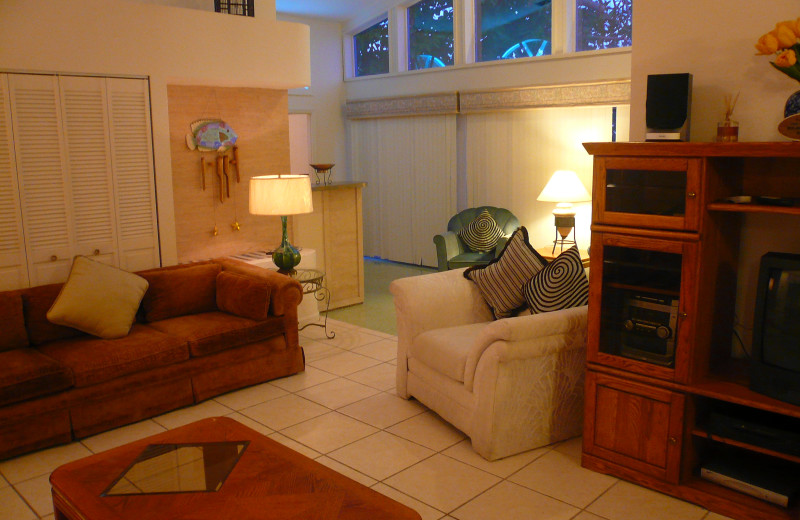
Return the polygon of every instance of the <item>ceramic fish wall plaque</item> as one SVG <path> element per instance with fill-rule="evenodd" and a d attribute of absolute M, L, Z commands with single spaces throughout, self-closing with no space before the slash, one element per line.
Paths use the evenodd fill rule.
<path fill-rule="evenodd" d="M 187 146 L 191 150 L 224 152 L 234 145 L 238 137 L 231 127 L 223 121 L 218 119 L 206 119 L 193 122 L 190 126 L 192 132 L 186 135 Z"/>

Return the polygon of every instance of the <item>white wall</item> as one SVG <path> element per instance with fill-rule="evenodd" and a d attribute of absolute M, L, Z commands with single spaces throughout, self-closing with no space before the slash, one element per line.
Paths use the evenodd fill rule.
<path fill-rule="evenodd" d="M 691 121 L 691 141 L 713 142 L 716 131 L 716 123 L 724 117 L 723 95 L 741 92 L 733 117 L 740 122 L 740 141 L 786 141 L 777 131 L 777 125 L 783 117 L 783 107 L 788 96 L 800 88 L 800 84 L 771 68 L 768 57 L 755 55 L 754 44 L 761 35 L 773 29 L 777 22 L 800 17 L 798 0 L 773 0 L 758 2 L 747 0 L 671 0 L 669 1 L 636 1 L 633 12 L 633 54 L 631 68 L 632 91 L 631 140 L 643 140 L 645 132 L 646 79 L 648 74 L 689 72 L 693 74 L 693 97 Z"/>
<path fill-rule="evenodd" d="M 341 45 L 342 27 L 341 23 L 315 18 L 302 18 L 279 14 L 279 19 L 308 25 L 310 29 L 311 53 L 310 61 L 311 87 L 307 94 L 300 94 L 290 90 L 289 101 L 289 113 L 307 113 L 311 115 L 311 158 L 314 163 L 332 163 L 336 165 L 331 172 L 332 181 L 352 180 L 347 160 L 345 123 L 343 114 L 344 92 Z"/>
<path fill-rule="evenodd" d="M 145 76 L 150 78 L 155 163 L 162 259 L 165 266 L 177 262 L 169 137 L 167 84 L 183 84 L 255 87 L 285 89 L 306 85 L 310 82 L 308 26 L 275 20 L 275 0 L 259 0 L 261 16 L 251 18 L 190 9 L 119 0 L 0 0 L 0 70 Z"/>

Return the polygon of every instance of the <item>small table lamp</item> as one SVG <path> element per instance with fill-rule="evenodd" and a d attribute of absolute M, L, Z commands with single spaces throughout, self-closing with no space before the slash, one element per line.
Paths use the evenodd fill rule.
<path fill-rule="evenodd" d="M 272 257 L 274 262 L 279 268 L 279 272 L 288 273 L 300 262 L 301 255 L 297 249 L 289 243 L 287 232 L 287 216 L 313 212 L 310 176 L 306 175 L 286 175 L 273 175 L 255 176 L 250 179 L 249 194 L 249 213 L 257 215 L 267 215 L 280 216 L 282 225 L 282 242 L 280 247 L 274 251 Z"/>
<path fill-rule="evenodd" d="M 556 237 L 553 248 L 555 254 L 556 245 L 560 244 L 562 252 L 565 244 L 576 245 L 574 229 L 575 225 L 575 211 L 572 206 L 572 202 L 584 202 L 592 200 L 590 195 L 574 171 L 564 170 L 557 170 L 537 198 L 538 201 L 558 203 L 553 212 L 555 217 Z M 573 235 L 573 240 L 567 240 L 571 231 Z"/>

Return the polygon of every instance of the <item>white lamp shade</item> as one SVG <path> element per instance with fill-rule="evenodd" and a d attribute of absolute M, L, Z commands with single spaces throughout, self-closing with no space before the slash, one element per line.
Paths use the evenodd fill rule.
<path fill-rule="evenodd" d="M 574 171 L 564 170 L 558 170 L 553 175 L 540 194 L 537 198 L 538 201 L 563 203 L 561 202 L 583 202 L 591 200 L 591 196 L 582 183 Z"/>
<path fill-rule="evenodd" d="M 265 175 L 252 177 L 250 181 L 249 192 L 249 213 L 257 215 L 267 215 L 282 216 L 309 213 L 313 211 L 310 175 Z"/>

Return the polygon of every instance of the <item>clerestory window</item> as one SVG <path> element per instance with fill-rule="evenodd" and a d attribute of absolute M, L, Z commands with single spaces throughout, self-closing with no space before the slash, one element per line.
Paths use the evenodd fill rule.
<path fill-rule="evenodd" d="M 388 73 L 389 71 L 389 46 L 388 29 L 389 23 L 387 17 L 366 29 L 356 34 L 353 38 L 355 77 Z"/>
<path fill-rule="evenodd" d="M 407 8 L 408 54 L 408 70 L 422 69 L 436 67 L 445 67 L 454 63 L 453 35 L 453 0 L 422 0 Z"/>

